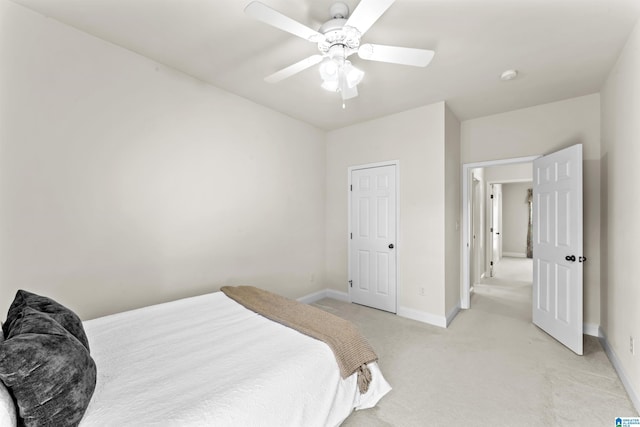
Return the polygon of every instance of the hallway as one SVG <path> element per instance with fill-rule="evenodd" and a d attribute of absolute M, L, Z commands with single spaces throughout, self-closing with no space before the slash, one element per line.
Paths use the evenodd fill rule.
<path fill-rule="evenodd" d="M 476 308 L 478 303 L 497 305 L 501 307 L 494 312 L 504 314 L 508 312 L 514 317 L 530 323 L 532 319 L 532 260 L 525 258 L 517 258 L 503 257 L 494 268 L 494 277 L 484 277 L 480 283 L 475 285 L 472 297 L 472 308 Z"/>

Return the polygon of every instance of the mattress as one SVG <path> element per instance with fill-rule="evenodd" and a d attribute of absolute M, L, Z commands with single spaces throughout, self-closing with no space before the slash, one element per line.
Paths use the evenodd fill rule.
<path fill-rule="evenodd" d="M 342 379 L 333 354 L 327 345 L 248 310 L 220 292 L 184 299 L 83 322 L 98 370 L 95 392 L 82 421 L 81 426 L 247 426 L 338 426 L 353 410 L 373 407 L 391 388 L 385 380 L 376 362 L 369 364 L 372 375 L 372 382 L 366 394 L 359 394 L 356 375 Z"/>

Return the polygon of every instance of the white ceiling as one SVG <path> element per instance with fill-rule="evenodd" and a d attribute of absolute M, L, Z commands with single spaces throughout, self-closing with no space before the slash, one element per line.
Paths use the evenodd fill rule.
<path fill-rule="evenodd" d="M 13 0 L 22 5 L 231 92 L 324 129 L 332 129 L 444 100 L 458 117 L 463 120 L 597 92 L 602 84 L 640 15 L 640 0 L 397 0 L 363 37 L 362 42 L 432 49 L 437 53 L 427 69 L 360 60 L 355 55 L 351 61 L 366 72 L 365 78 L 359 86 L 359 97 L 347 102 L 347 108 L 343 111 L 340 96 L 323 90 L 316 66 L 277 84 L 264 83 L 263 77 L 317 52 L 316 45 L 247 17 L 242 11 L 250 0 Z M 333 0 L 262 0 L 265 4 L 315 29 L 328 19 L 328 10 Z M 517 80 L 500 82 L 500 74 L 510 67 L 521 71 Z M 343 0 L 353 10 L 358 0 Z"/>

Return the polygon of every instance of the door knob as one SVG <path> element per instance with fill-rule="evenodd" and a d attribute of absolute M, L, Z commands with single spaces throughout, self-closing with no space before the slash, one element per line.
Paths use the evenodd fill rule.
<path fill-rule="evenodd" d="M 389 244 L 388 248 L 389 246 L 389 249 L 393 249 L 394 248 L 394 244 Z"/>
<path fill-rule="evenodd" d="M 569 255 L 571 256 L 567 256 L 564 258 L 568 261 L 574 262 L 576 261 L 576 257 L 573 255 Z"/>

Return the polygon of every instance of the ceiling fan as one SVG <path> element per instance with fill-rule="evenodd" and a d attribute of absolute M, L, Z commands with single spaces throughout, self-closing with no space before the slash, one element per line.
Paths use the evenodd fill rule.
<path fill-rule="evenodd" d="M 347 58 L 356 52 L 361 59 L 421 67 L 427 67 L 434 55 L 434 51 L 430 50 L 374 44 L 360 44 L 361 38 L 392 4 L 396 0 L 361 0 L 353 12 L 349 16 L 349 8 L 344 2 L 336 2 L 330 8 L 330 19 L 316 31 L 290 18 L 258 1 L 253 1 L 246 6 L 245 13 L 249 16 L 282 30 L 317 44 L 320 53 L 313 55 L 276 72 L 265 78 L 265 82 L 276 83 L 320 63 L 319 71 L 323 82 L 321 86 L 327 90 L 340 93 L 344 101 L 358 96 L 357 85 L 363 80 L 364 72 L 353 66 Z"/>

